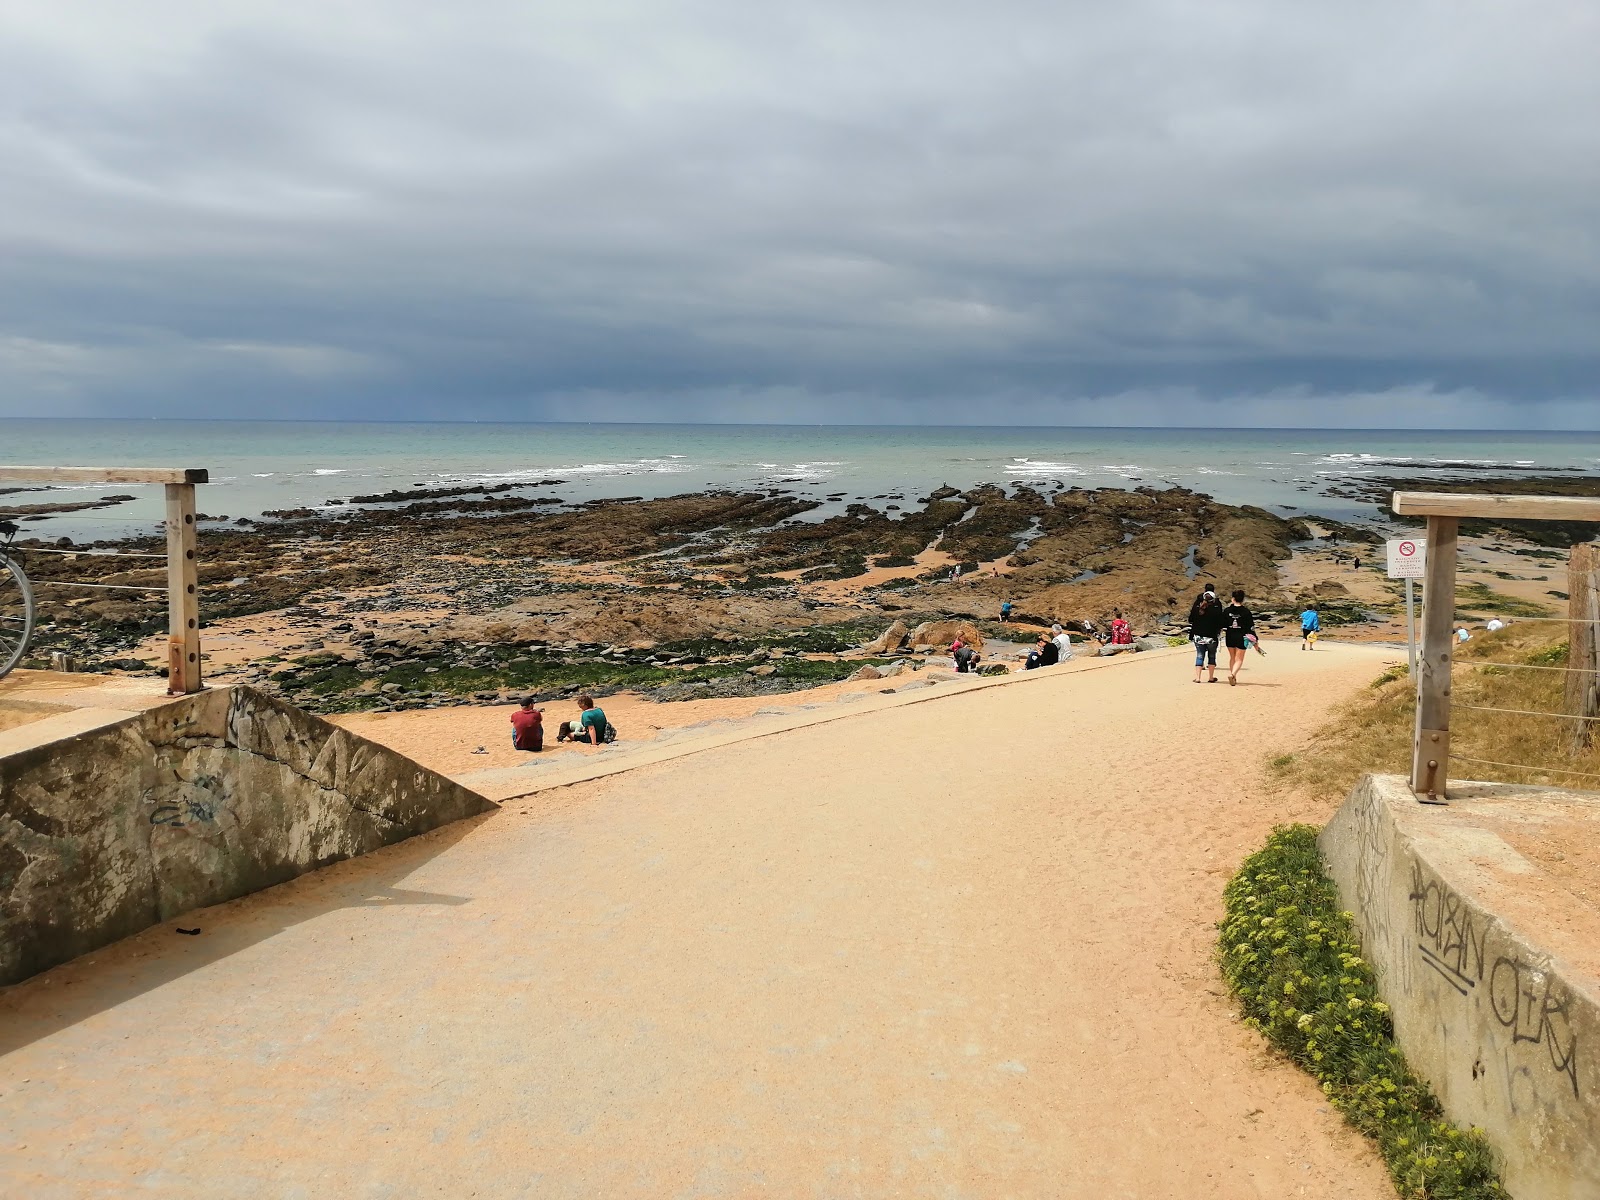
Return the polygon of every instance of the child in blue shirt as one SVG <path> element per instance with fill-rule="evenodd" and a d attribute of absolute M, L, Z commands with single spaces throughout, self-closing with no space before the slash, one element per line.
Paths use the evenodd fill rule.
<path fill-rule="evenodd" d="M 1302 625 L 1302 650 L 1313 649 L 1320 630 L 1320 618 L 1315 604 L 1309 606 L 1301 615 Z"/>

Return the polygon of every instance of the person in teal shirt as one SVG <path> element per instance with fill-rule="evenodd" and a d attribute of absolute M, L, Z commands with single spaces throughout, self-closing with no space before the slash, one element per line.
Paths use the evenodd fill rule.
<path fill-rule="evenodd" d="M 1302 625 L 1302 649 L 1313 649 L 1320 630 L 1320 620 L 1317 608 L 1314 604 L 1309 606 L 1301 615 Z"/>
<path fill-rule="evenodd" d="M 595 703 L 592 697 L 581 695 L 576 699 L 582 711 L 578 722 L 563 722 L 558 731 L 557 742 L 569 740 L 598 746 L 604 744 L 608 739 L 610 731 L 605 713 Z"/>

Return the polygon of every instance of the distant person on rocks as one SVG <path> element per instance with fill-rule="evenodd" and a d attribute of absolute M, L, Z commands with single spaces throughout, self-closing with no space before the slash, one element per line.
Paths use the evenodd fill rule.
<path fill-rule="evenodd" d="M 1057 623 L 1051 626 L 1052 641 L 1057 647 L 1059 661 L 1065 661 L 1074 657 L 1070 635 L 1061 624 Z"/>
<path fill-rule="evenodd" d="M 1301 613 L 1302 629 L 1302 650 L 1313 650 L 1320 633 L 1320 617 L 1315 604 L 1311 604 Z"/>
<path fill-rule="evenodd" d="M 1460 626 L 1456 631 L 1456 638 L 1459 643 L 1464 643 L 1470 640 L 1471 636 L 1465 626 Z"/>
<path fill-rule="evenodd" d="M 1237 684 L 1237 676 L 1243 665 L 1248 644 L 1248 637 L 1254 630 L 1254 621 L 1252 612 L 1245 604 L 1245 592 L 1241 589 L 1235 589 L 1232 593 L 1232 602 L 1223 609 L 1223 632 L 1228 652 L 1228 672 L 1230 686 Z"/>
<path fill-rule="evenodd" d="M 1000 607 L 1000 619 L 1001 623 L 1008 623 L 1013 608 L 1013 604 L 1011 600 L 1005 600 Z"/>
<path fill-rule="evenodd" d="M 542 709 L 536 707 L 535 697 L 529 696 L 523 700 L 520 708 L 511 714 L 510 721 L 513 729 L 512 744 L 516 750 L 535 752 L 542 751 L 543 740 Z"/>
<path fill-rule="evenodd" d="M 1116 645 L 1133 645 L 1133 636 L 1131 626 L 1123 617 L 1122 612 L 1118 609 L 1114 611 L 1111 626 L 1111 644 Z"/>
<path fill-rule="evenodd" d="M 1223 627 L 1223 608 L 1213 591 L 1207 590 L 1196 602 L 1190 618 L 1190 635 L 1196 651 L 1194 681 L 1201 684 L 1203 671 L 1209 668 L 1209 678 L 1206 682 L 1216 683 L 1217 650 Z"/>
<path fill-rule="evenodd" d="M 1495 617 L 1490 619 L 1486 625 L 1486 631 L 1491 632 L 1497 631 L 1505 627 L 1510 622 L 1502 622 L 1499 618 Z"/>
<path fill-rule="evenodd" d="M 598 746 L 615 739 L 615 728 L 610 726 L 605 714 L 595 703 L 592 697 L 581 695 L 576 700 L 582 712 L 577 722 L 562 722 L 558 730 L 558 742 L 570 740 Z"/>

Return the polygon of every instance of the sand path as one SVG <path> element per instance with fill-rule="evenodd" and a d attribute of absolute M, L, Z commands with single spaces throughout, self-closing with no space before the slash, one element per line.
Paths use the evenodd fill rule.
<path fill-rule="evenodd" d="M 0 994 L 0 1192 L 38 1198 L 147 1192 L 167 1196 L 491 1196 L 1392 1197 L 1381 1166 L 1303 1075 L 1275 1060 L 1234 1019 L 1210 958 L 1222 883 L 1274 822 L 1307 814 L 1262 790 L 1261 754 L 1292 744 L 1393 655 L 1352 645 L 1310 655 L 1271 643 L 1239 688 L 1194 686 L 1180 657 L 1123 658 L 1112 670 L 1059 674 L 765 737 L 512 803 L 503 811 L 179 921 L 205 930 L 191 939 L 162 926 Z"/>

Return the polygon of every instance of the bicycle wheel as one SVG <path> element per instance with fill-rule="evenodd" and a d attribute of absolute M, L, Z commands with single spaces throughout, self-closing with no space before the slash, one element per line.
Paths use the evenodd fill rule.
<path fill-rule="evenodd" d="M 27 651 L 33 627 L 35 613 L 33 597 L 29 583 L 20 566 L 8 558 L 0 555 L 0 678 L 17 666 Z"/>

